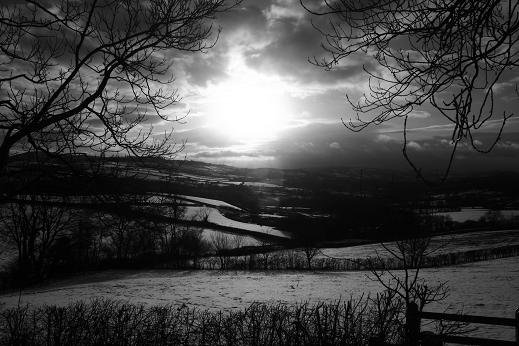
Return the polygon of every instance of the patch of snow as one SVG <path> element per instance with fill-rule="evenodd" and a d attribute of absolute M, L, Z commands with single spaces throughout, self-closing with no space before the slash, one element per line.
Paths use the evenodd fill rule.
<path fill-rule="evenodd" d="M 457 234 L 437 236 L 432 238 L 429 248 L 436 250 L 431 255 L 433 256 L 437 254 L 459 252 L 482 249 L 513 245 L 519 245 L 519 230 L 500 230 L 498 231 L 485 231 Z M 381 257 L 390 256 L 381 244 L 370 244 L 365 245 L 335 248 L 325 248 L 321 250 L 324 255 L 332 257 L 345 258 L 366 258 L 370 256 L 376 256 L 377 252 Z M 394 247 L 393 243 L 384 243 L 390 248 Z"/>
<path fill-rule="evenodd" d="M 489 210 L 484 208 L 461 208 L 461 210 L 452 212 L 444 212 L 436 213 L 436 215 L 443 216 L 451 216 L 452 221 L 459 222 L 463 222 L 471 220 L 476 221 L 485 215 Z M 515 216 L 519 216 L 519 210 L 500 210 L 501 215 L 506 218 L 510 218 Z"/>
<path fill-rule="evenodd" d="M 172 203 L 174 200 L 174 195 L 151 195 L 147 200 L 148 203 L 157 204 L 168 203 Z M 177 199 L 176 202 L 180 205 L 195 205 L 195 203 L 189 201 L 181 200 Z"/>
<path fill-rule="evenodd" d="M 287 235 L 276 229 L 272 227 L 259 225 L 258 224 L 246 223 L 233 220 L 226 217 L 222 214 L 217 209 L 209 207 L 195 207 L 187 206 L 185 216 L 188 219 L 198 219 L 202 218 L 204 213 L 207 213 L 207 221 L 218 225 L 236 228 L 254 232 L 268 234 L 287 238 Z"/>
<path fill-rule="evenodd" d="M 276 214 L 269 214 L 264 213 L 260 214 L 257 214 L 262 217 L 273 218 L 285 218 L 285 216 Z"/>
<path fill-rule="evenodd" d="M 242 209 L 236 206 L 230 204 L 226 202 L 214 199 L 203 198 L 199 197 L 182 195 L 176 195 L 179 197 L 186 200 L 205 204 L 217 207 L 225 207 L 234 209 L 239 210 L 241 211 Z"/>
<path fill-rule="evenodd" d="M 261 245 L 261 242 L 254 238 L 250 236 L 239 235 L 235 235 L 224 233 L 220 231 L 217 231 L 209 229 L 204 229 L 202 232 L 202 236 L 204 240 L 210 244 L 216 235 L 220 235 L 222 234 L 229 239 L 231 244 L 236 237 L 238 237 L 242 240 L 240 246 L 257 246 Z"/>
<path fill-rule="evenodd" d="M 275 188 L 283 188 L 283 186 L 275 184 L 262 182 L 258 182 L 242 181 L 244 182 L 238 181 L 229 181 L 226 183 L 234 185 L 241 185 L 243 182 L 243 185 L 252 187 L 256 187 Z"/>

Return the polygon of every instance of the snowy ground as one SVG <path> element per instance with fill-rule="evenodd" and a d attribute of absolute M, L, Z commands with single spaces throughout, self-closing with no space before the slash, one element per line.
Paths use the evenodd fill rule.
<path fill-rule="evenodd" d="M 187 178 L 195 181 L 201 183 L 217 183 L 222 186 L 229 185 L 243 185 L 252 187 L 263 188 L 270 188 L 277 189 L 284 188 L 284 186 L 270 182 L 260 181 L 262 182 L 254 181 L 247 181 L 243 180 L 243 177 L 233 176 L 238 180 L 230 180 L 226 178 L 216 177 L 210 177 L 199 175 L 183 173 L 176 174 L 176 176 Z M 226 176 L 229 177 L 229 175 Z"/>
<path fill-rule="evenodd" d="M 288 235 L 272 227 L 255 224 L 236 221 L 226 217 L 220 212 L 218 208 L 227 208 L 241 211 L 242 209 L 226 202 L 219 200 L 183 195 L 176 195 L 181 200 L 185 207 L 184 219 L 189 220 L 204 220 L 204 216 L 207 216 L 207 221 L 217 225 L 235 228 L 259 233 L 268 234 L 284 238 L 288 238 Z M 154 195 L 147 200 L 152 203 L 164 203 L 167 199 L 172 197 L 172 195 Z M 258 241 L 252 238 L 254 242 L 248 242 L 248 245 L 253 245 L 258 243 Z"/>
<path fill-rule="evenodd" d="M 209 207 L 202 207 L 188 206 L 186 208 L 185 219 L 195 219 L 200 218 L 203 213 L 206 212 L 208 217 L 207 221 L 218 225 L 236 228 L 254 232 L 268 234 L 277 236 L 287 238 L 287 235 L 280 231 L 272 227 L 259 225 L 258 224 L 248 223 L 241 222 L 230 219 L 224 216 L 218 209 Z"/>
<path fill-rule="evenodd" d="M 210 244 L 212 244 L 214 240 L 218 237 L 222 235 L 228 239 L 228 243 L 230 248 L 236 248 L 235 244 L 240 246 L 237 247 L 250 246 L 257 246 L 261 245 L 261 242 L 254 238 L 250 236 L 236 235 L 232 234 L 224 233 L 220 231 L 216 231 L 209 229 L 204 229 L 202 232 L 202 236 L 204 240 Z"/>
<path fill-rule="evenodd" d="M 451 212 L 447 212 L 437 213 L 436 215 L 446 216 L 450 216 L 451 220 L 457 222 L 464 222 L 470 220 L 477 221 L 487 213 L 490 209 L 478 208 L 461 208 L 460 211 Z M 508 218 L 519 215 L 519 210 L 500 210 L 501 215 L 506 218 Z"/>
<path fill-rule="evenodd" d="M 432 238 L 430 248 L 435 250 L 431 255 L 446 253 L 460 252 L 479 249 L 487 249 L 510 245 L 519 245 L 519 230 L 501 230 L 497 231 L 485 231 L 441 236 Z M 327 256 L 339 258 L 366 258 L 378 254 L 381 256 L 387 255 L 386 250 L 379 244 L 370 244 L 370 245 L 336 248 L 328 248 L 322 249 L 322 256 Z M 391 243 L 387 243 L 388 246 L 391 247 Z"/>
<path fill-rule="evenodd" d="M 255 301 L 292 303 L 305 301 L 332 300 L 380 291 L 380 285 L 369 279 L 365 272 L 227 272 L 205 271 L 110 271 L 85 275 L 52 283 L 23 292 L 20 300 L 22 304 L 64 304 L 74 301 L 102 297 L 126 300 L 136 303 L 153 304 L 184 304 L 210 309 L 240 309 Z M 515 310 L 519 304 L 519 257 L 509 258 L 449 267 L 423 270 L 423 277 L 430 282 L 447 281 L 450 288 L 450 294 L 445 302 L 430 306 L 429 311 L 442 311 L 448 308 L 470 314 L 480 314 L 488 316 L 514 317 Z M 514 333 L 513 328 L 497 327 L 482 327 L 472 335 L 502 338 L 512 340 Z M 0 296 L 0 302 L 10 306 L 17 305 L 19 297 L 17 293 Z"/>
<path fill-rule="evenodd" d="M 201 203 L 217 207 L 225 207 L 233 209 L 239 210 L 241 211 L 242 209 L 229 203 L 218 200 L 205 198 L 190 196 L 182 195 L 178 195 L 179 198 L 184 199 L 188 201 Z"/>

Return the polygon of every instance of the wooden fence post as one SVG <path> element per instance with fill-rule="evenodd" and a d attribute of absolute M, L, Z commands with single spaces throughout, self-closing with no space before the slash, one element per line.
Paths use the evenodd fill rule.
<path fill-rule="evenodd" d="M 382 342 L 380 337 L 371 337 L 369 340 L 368 346 L 383 346 L 383 342 Z"/>
<path fill-rule="evenodd" d="M 515 330 L 516 333 L 515 334 L 516 342 L 519 346 L 519 308 L 517 308 L 515 316 L 516 321 Z"/>
<path fill-rule="evenodd" d="M 412 302 L 407 305 L 406 314 L 406 345 L 419 345 L 420 325 L 420 318 L 419 314 L 418 305 L 414 302 Z"/>

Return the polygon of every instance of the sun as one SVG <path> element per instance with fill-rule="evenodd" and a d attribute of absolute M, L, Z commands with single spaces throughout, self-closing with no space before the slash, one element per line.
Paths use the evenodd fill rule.
<path fill-rule="evenodd" d="M 216 85 L 210 86 L 209 101 L 209 113 L 211 127 L 228 137 L 249 143 L 264 141 L 275 138 L 279 131 L 286 127 L 290 117 L 290 111 L 287 101 L 287 94 L 284 86 L 279 79 L 273 76 L 267 76 L 251 71 L 247 71 L 238 75 L 232 76 L 228 79 Z"/>

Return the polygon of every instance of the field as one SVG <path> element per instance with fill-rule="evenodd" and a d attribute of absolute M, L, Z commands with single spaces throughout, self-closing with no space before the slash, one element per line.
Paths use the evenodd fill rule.
<path fill-rule="evenodd" d="M 165 163 L 159 162 L 156 169 L 137 168 L 129 171 L 119 190 L 112 191 L 108 180 L 103 194 L 106 204 L 97 204 L 95 196 L 74 191 L 61 201 L 60 196 L 39 191 L 38 198 L 79 212 L 86 217 L 85 227 L 102 240 L 98 260 L 103 260 L 114 253 L 114 240 L 118 230 L 115 223 L 105 230 L 100 218 L 128 220 L 128 236 L 139 233 L 148 222 L 156 222 L 165 229 L 171 222 L 186 230 L 201 231 L 203 248 L 196 268 L 206 268 L 200 263 L 222 263 L 220 267 L 233 268 L 223 264 L 223 256 L 239 259 L 254 259 L 252 266 L 235 266 L 234 268 L 276 268 L 270 271 L 166 270 L 155 270 L 151 268 L 192 268 L 195 260 L 169 265 L 167 261 L 148 265 L 130 261 L 124 266 L 110 266 L 111 261 L 101 262 L 105 267 L 85 266 L 78 275 L 69 276 L 70 270 L 20 292 L 14 289 L 0 294 L 0 307 L 14 307 L 18 305 L 60 305 L 100 298 L 119 300 L 148 306 L 167 305 L 195 307 L 201 310 L 220 311 L 245 309 L 255 302 L 293 305 L 304 302 L 316 303 L 364 297 L 381 292 L 381 285 L 369 277 L 368 271 L 343 271 L 346 267 L 318 266 L 330 259 L 365 259 L 376 256 L 389 257 L 380 241 L 390 248 L 395 245 L 390 241 L 404 236 L 400 228 L 416 231 L 415 215 L 430 215 L 441 216 L 425 235 L 432 235 L 430 249 L 436 249 L 431 255 L 446 254 L 455 256 L 466 252 L 519 246 L 518 207 L 512 199 L 497 192 L 491 195 L 481 208 L 469 207 L 473 196 L 460 191 L 455 199 L 442 193 L 435 195 L 431 204 L 409 205 L 405 195 L 395 202 L 397 185 L 381 172 L 372 171 L 372 189 L 358 190 L 355 183 L 356 170 L 319 173 L 315 172 L 272 170 L 240 170 L 224 166 L 189 163 L 178 172 L 172 174 Z M 448 266 L 424 269 L 421 276 L 430 284 L 446 281 L 450 289 L 448 298 L 440 304 L 427 306 L 428 310 L 458 312 L 491 316 L 512 317 L 519 301 L 519 256 L 483 261 L 494 256 L 473 259 L 481 262 Z M 269 256 L 280 265 L 258 265 L 266 257 L 255 252 L 270 251 L 299 256 L 300 265 L 290 268 L 308 269 L 303 248 L 317 249 L 311 268 L 328 268 L 336 271 L 284 270 L 283 257 Z M 473 335 L 512 339 L 514 331 L 482 326 Z M 0 244 L 0 270 L 17 256 L 13 248 Z M 231 245 L 220 253 L 215 240 L 222 233 Z M 156 251 L 159 238 L 152 232 L 149 250 Z M 168 219 L 172 207 L 181 207 L 177 220 Z M 122 198 L 125 208 L 117 209 L 118 198 Z M 116 270 L 110 268 L 143 268 L 130 270 Z M 407 185 L 400 190 L 415 191 Z M 98 250 L 93 242 L 90 251 Z"/>
<path fill-rule="evenodd" d="M 328 301 L 375 293 L 380 290 L 380 285 L 369 278 L 366 272 L 227 272 L 205 271 L 109 271 L 84 275 L 64 280 L 57 281 L 23 291 L 21 295 L 15 292 L 0 296 L 0 302 L 10 307 L 20 304 L 55 304 L 62 305 L 78 300 L 89 300 L 93 298 L 112 298 L 151 305 L 182 304 L 212 310 L 241 309 L 255 302 L 278 302 L 287 303 Z M 431 311 L 460 311 L 467 313 L 493 316 L 512 317 L 519 301 L 519 257 L 510 258 L 435 269 L 423 269 L 423 278 L 430 282 L 447 281 L 450 288 L 449 297 L 443 303 L 429 306 Z M 513 337 L 513 330 L 486 327 L 478 329 L 475 334 L 509 339 Z"/>
<path fill-rule="evenodd" d="M 494 248 L 502 246 L 519 245 L 519 230 L 515 229 L 510 230 L 488 231 L 484 231 L 456 234 L 437 236 L 431 238 L 430 248 L 433 252 L 432 255 L 446 253 L 452 253 L 475 250 Z M 321 249 L 321 257 L 326 256 L 341 258 L 366 258 L 377 254 L 383 257 L 388 256 L 387 252 L 381 244 L 370 244 L 350 247 L 328 248 Z M 392 247 L 392 243 L 385 243 L 384 246 Z"/>
<path fill-rule="evenodd" d="M 464 222 L 469 220 L 473 220 L 475 221 L 479 219 L 485 215 L 489 210 L 484 208 L 462 208 L 458 211 L 438 213 L 438 215 L 449 216 L 453 221 L 458 222 Z M 519 210 L 505 210 L 501 212 L 504 217 L 510 217 L 519 215 Z"/>

